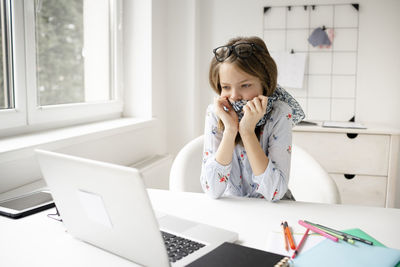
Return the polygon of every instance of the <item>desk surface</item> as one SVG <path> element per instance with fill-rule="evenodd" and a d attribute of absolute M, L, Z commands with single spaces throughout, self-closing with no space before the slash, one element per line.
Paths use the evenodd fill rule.
<path fill-rule="evenodd" d="M 203 194 L 195 193 L 184 193 L 150 189 L 149 194 L 153 205 L 156 210 L 174 215 L 239 232 L 239 243 L 261 249 L 266 249 L 266 242 L 269 232 L 280 228 L 280 220 L 286 220 L 297 231 L 305 231 L 297 222 L 300 218 L 313 221 L 339 229 L 354 228 L 360 228 L 374 237 L 389 247 L 400 249 L 400 230 L 398 226 L 400 219 L 400 209 L 337 205 L 331 205 L 284 201 L 273 203 L 260 199 L 238 198 L 226 198 L 215 200 L 209 198 Z M 8 266 L 136 266 L 133 263 L 71 237 L 66 231 L 63 224 L 47 217 L 54 210 L 48 210 L 22 219 L 16 220 L 0 217 L 0 248 L 2 265 Z"/>

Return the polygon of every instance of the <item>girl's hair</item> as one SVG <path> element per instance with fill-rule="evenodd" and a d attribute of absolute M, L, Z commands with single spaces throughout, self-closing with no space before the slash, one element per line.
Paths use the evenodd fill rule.
<path fill-rule="evenodd" d="M 263 95 L 268 96 L 272 96 L 277 84 L 277 68 L 275 63 L 268 51 L 266 45 L 262 39 L 258 37 L 237 37 L 230 40 L 224 45 L 229 46 L 241 43 L 252 43 L 259 47 L 254 50 L 252 55 L 246 58 L 239 57 L 234 53 L 232 51 L 231 55 L 222 62 L 217 61 L 215 57 L 212 58 L 209 73 L 209 82 L 214 91 L 219 95 L 221 95 L 221 88 L 219 74 L 220 65 L 225 62 L 232 64 L 248 74 L 260 79 L 263 90 Z M 224 126 L 221 120 L 218 121 L 218 129 L 223 132 Z M 256 133 L 259 138 L 260 127 L 256 127 Z M 238 134 L 235 143 L 237 144 L 240 140 L 240 136 Z"/>

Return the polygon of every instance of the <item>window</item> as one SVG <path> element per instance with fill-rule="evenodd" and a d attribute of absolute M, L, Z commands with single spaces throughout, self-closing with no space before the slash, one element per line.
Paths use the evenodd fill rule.
<path fill-rule="evenodd" d="M 11 60 L 10 61 L 11 51 L 9 50 L 10 44 L 9 42 L 10 38 L 9 34 L 10 34 L 9 24 L 7 22 L 9 15 L 5 1 L 1 1 L 0 6 L 1 13 L 0 16 L 1 23 L 0 46 L 0 110 L 5 109 L 9 109 L 14 107 L 12 83 L 10 83 L 10 79 L 9 72 Z"/>
<path fill-rule="evenodd" d="M 120 41 L 119 12 L 120 4 L 118 0 L 75 0 L 65 1 L 43 0 L 1 0 L 2 4 L 2 23 L 9 25 L 10 36 L 7 36 L 7 27 L 2 27 L 2 61 L 1 91 L 0 98 L 0 117 L 20 116 L 18 125 L 14 122 L 0 125 L 0 128 L 23 126 L 27 127 L 41 125 L 48 127 L 52 125 L 68 125 L 96 120 L 121 116 L 122 104 L 120 97 L 120 84 L 117 78 L 121 63 L 118 51 L 118 46 L 122 45 Z M 10 67 L 7 57 L 7 39 L 13 49 L 12 53 L 14 66 Z M 8 9 L 12 13 L 12 20 L 6 17 Z M 3 113 L 8 108 L 9 114 Z M 10 83 L 6 77 L 11 77 Z M 11 75 L 7 76 L 7 70 Z"/>

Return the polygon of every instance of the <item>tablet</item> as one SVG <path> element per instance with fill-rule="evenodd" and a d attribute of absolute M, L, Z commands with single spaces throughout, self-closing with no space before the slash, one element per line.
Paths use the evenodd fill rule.
<path fill-rule="evenodd" d="M 15 219 L 23 217 L 55 206 L 54 202 L 51 195 L 49 191 L 38 191 L 32 193 L 21 196 L 15 198 L 4 200 L 0 202 L 0 215 L 6 216 Z"/>

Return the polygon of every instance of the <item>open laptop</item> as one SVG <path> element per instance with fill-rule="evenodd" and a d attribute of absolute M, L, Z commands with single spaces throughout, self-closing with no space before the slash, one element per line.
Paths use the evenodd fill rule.
<path fill-rule="evenodd" d="M 37 155 L 42 173 L 52 195 L 65 226 L 70 234 L 79 239 L 132 261 L 145 266 L 184 266 L 212 250 L 224 242 L 234 242 L 238 237 L 237 233 L 159 213 L 153 211 L 148 195 L 139 171 L 133 168 L 42 150 L 36 150 Z"/>

